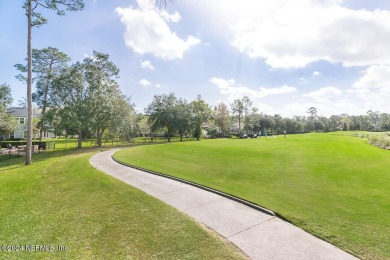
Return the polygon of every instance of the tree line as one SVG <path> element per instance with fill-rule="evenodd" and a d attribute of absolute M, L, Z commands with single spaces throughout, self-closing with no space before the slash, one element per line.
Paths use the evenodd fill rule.
<path fill-rule="evenodd" d="M 96 138 L 98 147 L 102 145 L 103 138 L 115 138 L 130 142 L 138 135 L 149 135 L 152 139 L 157 135 L 165 135 L 170 142 L 172 136 L 178 136 L 182 141 L 184 136 L 190 136 L 200 140 L 204 133 L 217 137 L 265 132 L 279 134 L 284 132 L 293 133 L 343 131 L 353 130 L 376 131 L 390 131 L 390 115 L 369 110 L 366 115 L 356 116 L 346 114 L 334 115 L 329 117 L 319 116 L 316 108 L 312 107 L 307 110 L 307 116 L 295 116 L 290 119 L 277 114 L 269 115 L 260 112 L 249 97 L 238 98 L 230 104 L 220 103 L 213 107 L 206 102 L 199 94 L 195 100 L 189 102 L 182 98 L 175 97 L 175 93 L 155 95 L 150 104 L 145 108 L 144 113 L 138 114 L 135 109 L 135 105 L 121 91 L 117 82 L 119 70 L 106 54 L 94 51 L 92 56 L 73 64 L 69 64 L 71 60 L 69 56 L 55 48 L 50 47 L 39 50 L 33 48 L 32 61 L 36 91 L 32 95 L 33 100 L 41 112 L 41 116 L 35 124 L 41 141 L 44 131 L 54 131 L 57 136 L 64 135 L 74 135 L 78 137 L 78 148 L 82 147 L 83 139 Z M 6 112 L 6 107 L 12 103 L 11 91 L 8 85 L 2 84 L 0 88 L 0 131 L 4 133 L 13 131 L 17 125 Z M 27 66 L 20 64 L 14 65 L 21 73 L 16 76 L 19 80 L 26 81 Z"/>
<path fill-rule="evenodd" d="M 261 113 L 259 109 L 253 106 L 253 101 L 248 97 L 238 98 L 228 105 L 222 102 L 213 107 L 209 105 L 199 96 L 196 100 L 189 103 L 184 99 L 175 97 L 173 93 L 168 94 L 157 95 L 145 110 L 145 116 L 149 125 L 149 129 L 152 134 L 158 132 L 167 134 L 169 139 L 173 134 L 179 135 L 181 140 L 184 135 L 192 136 L 199 139 L 202 130 L 206 131 L 208 135 L 218 137 L 225 137 L 234 134 L 238 136 L 244 133 L 249 134 L 271 133 L 280 134 L 285 132 L 290 133 L 325 132 L 359 130 L 366 131 L 390 131 L 390 114 L 369 110 L 367 114 L 358 116 L 345 114 L 337 115 L 333 115 L 329 117 L 319 116 L 315 107 L 310 107 L 307 111 L 307 116 L 295 116 L 291 118 L 283 117 L 279 114 L 271 115 Z"/>

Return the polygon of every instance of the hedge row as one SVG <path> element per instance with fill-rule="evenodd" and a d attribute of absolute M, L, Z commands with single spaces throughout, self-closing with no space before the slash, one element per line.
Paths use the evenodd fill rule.
<path fill-rule="evenodd" d="M 41 149 L 45 150 L 54 149 L 55 147 L 55 142 L 47 141 L 33 141 L 32 144 L 34 145 L 38 145 L 40 150 Z M 23 145 L 26 145 L 26 141 L 2 141 L 1 144 L 1 148 L 7 148 L 9 144 L 10 145 L 16 147 Z"/>

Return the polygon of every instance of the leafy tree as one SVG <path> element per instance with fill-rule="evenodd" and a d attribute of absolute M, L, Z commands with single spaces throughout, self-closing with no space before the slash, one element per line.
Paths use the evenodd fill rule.
<path fill-rule="evenodd" d="M 341 129 L 341 119 L 339 115 L 333 115 L 329 117 L 329 131 L 337 131 Z"/>
<path fill-rule="evenodd" d="M 0 106 L 8 107 L 12 104 L 13 98 L 12 98 L 10 86 L 5 83 L 4 83 L 0 85 Z"/>
<path fill-rule="evenodd" d="M 275 114 L 273 117 L 273 121 L 274 123 L 272 128 L 275 133 L 282 133 L 286 128 L 286 127 L 285 123 L 283 119 L 279 114 Z"/>
<path fill-rule="evenodd" d="M 0 108 L 0 134 L 5 134 L 13 132 L 17 129 L 18 123 L 18 121 L 10 115 L 9 114 L 7 111 L 6 107 L 1 105 Z"/>
<path fill-rule="evenodd" d="M 232 113 L 232 114 L 237 116 L 238 120 L 239 127 L 238 131 L 238 134 L 242 133 L 241 132 L 241 119 L 244 113 L 245 107 L 243 102 L 242 99 L 236 99 L 236 101 L 235 99 L 231 105 Z"/>
<path fill-rule="evenodd" d="M 381 122 L 381 131 L 390 131 L 390 114 L 385 113 L 381 113 L 383 114 L 380 114 Z"/>
<path fill-rule="evenodd" d="M 250 114 L 253 103 L 249 97 L 248 96 L 244 96 L 242 99 L 242 101 L 244 108 L 244 125 L 248 123 L 249 124 L 250 122 L 248 120 L 248 115 Z"/>
<path fill-rule="evenodd" d="M 351 120 L 350 116 L 347 114 L 343 114 L 339 117 L 341 117 L 342 130 L 344 131 L 348 131 L 350 130 Z"/>
<path fill-rule="evenodd" d="M 123 103 L 126 103 L 126 97 L 123 96 L 116 81 L 118 76 L 119 70 L 109 59 L 109 55 L 94 51 L 93 56 L 85 59 L 82 63 L 78 62 L 69 68 L 63 68 L 60 74 L 54 78 L 52 92 L 52 109 L 57 116 L 62 122 L 61 124 L 68 129 L 76 129 L 79 136 L 78 147 L 81 148 L 83 136 L 90 133 L 95 133 L 97 138 L 97 145 L 101 146 L 103 133 L 117 118 L 122 116 Z"/>
<path fill-rule="evenodd" d="M 107 136 L 113 139 L 118 136 L 120 139 L 128 142 L 132 142 L 139 132 L 139 123 L 142 118 L 142 114 L 137 114 L 135 110 L 135 106 L 130 99 L 125 98 L 121 98 L 116 101 L 116 110 L 117 112 L 115 116 L 110 120 L 111 122 L 108 128 L 108 132 Z"/>
<path fill-rule="evenodd" d="M 368 120 L 368 121 L 370 125 L 369 130 L 372 131 L 379 131 L 379 127 L 380 121 L 379 111 L 374 111 L 370 110 L 367 112 Z"/>
<path fill-rule="evenodd" d="M 179 100 L 178 98 L 174 111 L 176 120 L 175 121 L 175 128 L 176 128 L 178 132 L 180 137 L 180 141 L 183 141 L 183 135 L 191 131 L 191 118 L 192 114 L 191 107 L 187 102 L 186 100 L 180 98 Z"/>
<path fill-rule="evenodd" d="M 7 109 L 11 104 L 13 99 L 12 98 L 10 86 L 4 83 L 0 85 L 0 132 L 1 134 L 8 133 L 15 131 L 17 129 L 17 125 L 18 123 L 13 117 L 8 114 Z"/>
<path fill-rule="evenodd" d="M 197 98 L 197 99 L 193 101 L 190 103 L 192 114 L 192 119 L 194 127 L 194 137 L 198 140 L 200 140 L 201 135 L 202 131 L 201 128 L 202 124 L 206 122 L 212 118 L 213 114 L 213 112 L 211 108 L 207 102 L 203 100 L 201 96 L 199 94 Z"/>
<path fill-rule="evenodd" d="M 323 116 L 319 116 L 317 121 L 319 122 L 316 125 L 316 131 L 325 132 L 329 132 L 330 130 L 330 121 L 327 117 Z"/>
<path fill-rule="evenodd" d="M 285 129 L 287 133 L 299 133 L 303 132 L 302 126 L 298 120 L 288 118 L 284 118 Z"/>
<path fill-rule="evenodd" d="M 26 97 L 22 97 L 22 98 L 18 100 L 18 107 L 22 108 L 26 108 L 27 106 L 27 99 Z"/>
<path fill-rule="evenodd" d="M 215 118 L 215 122 L 219 129 L 219 133 L 229 133 L 230 129 L 230 117 L 227 105 L 222 102 L 216 106 L 214 110 Z"/>
<path fill-rule="evenodd" d="M 305 127 L 306 131 L 315 131 L 316 129 L 316 125 L 315 125 L 317 118 L 317 108 L 313 107 L 310 107 L 307 112 L 307 114 L 309 114 L 308 120 L 306 122 Z"/>
<path fill-rule="evenodd" d="M 168 141 L 170 142 L 172 134 L 175 129 L 176 119 L 175 115 L 176 115 L 175 111 L 177 103 L 177 99 L 173 93 L 168 94 L 170 95 L 165 94 L 159 95 L 155 95 L 152 102 L 146 107 L 145 112 L 148 117 L 148 123 L 150 124 L 152 132 L 156 130 L 161 128 L 166 129 L 168 136 Z"/>
<path fill-rule="evenodd" d="M 91 111 L 92 111 L 91 118 L 91 126 L 94 131 L 96 131 L 97 145 L 101 147 L 102 141 L 102 136 L 105 130 L 111 125 L 111 121 L 117 116 L 120 115 L 121 101 L 125 101 L 125 97 L 122 94 L 116 81 L 120 70 L 109 60 L 109 55 L 94 51 L 93 56 L 85 59 L 83 63 L 86 83 L 88 85 L 89 93 L 88 97 Z"/>
<path fill-rule="evenodd" d="M 259 109 L 255 107 L 252 107 L 250 113 L 246 116 L 245 120 L 244 131 L 247 133 L 258 133 L 260 130 L 260 125 L 259 120 L 260 122 L 260 116 Z"/>
<path fill-rule="evenodd" d="M 163 7 L 167 6 L 168 2 L 172 2 L 175 0 L 153 0 L 154 4 L 158 6 Z"/>
<path fill-rule="evenodd" d="M 247 117 L 249 114 L 253 103 L 250 99 L 249 97 L 245 96 L 243 98 L 234 100 L 232 104 L 231 105 L 232 113 L 237 116 L 239 125 L 238 134 L 242 133 L 241 132 L 241 124 L 243 118 L 244 120 L 244 124 L 248 124 Z"/>
<path fill-rule="evenodd" d="M 92 114 L 89 96 L 90 92 L 85 76 L 86 74 L 83 65 L 79 62 L 68 68 L 64 68 L 59 75 L 53 81 L 53 85 L 52 108 L 55 115 L 61 120 L 61 124 L 63 128 L 69 128 L 77 130 L 78 136 L 78 148 L 82 147 L 83 130 L 90 125 Z"/>
<path fill-rule="evenodd" d="M 310 119 L 313 123 L 314 121 L 317 116 L 317 108 L 313 107 L 310 107 L 307 112 L 310 116 Z"/>
<path fill-rule="evenodd" d="M 36 92 L 32 94 L 32 99 L 38 106 L 41 110 L 41 115 L 39 125 L 39 139 L 41 142 L 43 135 L 43 131 L 45 130 L 46 112 L 50 105 L 51 89 L 52 88 L 51 84 L 52 80 L 56 74 L 58 74 L 61 69 L 67 66 L 67 64 L 70 60 L 69 56 L 55 48 L 50 47 L 39 50 L 37 49 L 32 49 L 32 56 L 33 72 L 35 75 L 34 80 L 32 80 L 36 82 Z M 24 74 L 27 70 L 27 66 L 20 64 L 16 64 L 15 67 Z M 22 80 L 26 80 L 23 74 L 16 76 Z"/>
<path fill-rule="evenodd" d="M 268 129 L 273 129 L 275 124 L 272 116 L 266 115 L 267 114 L 262 114 L 261 113 L 259 122 L 260 128 L 261 130 L 262 128 L 262 132 L 268 131 Z"/>
<path fill-rule="evenodd" d="M 32 29 L 34 26 L 38 27 L 48 22 L 41 14 L 36 11 L 38 7 L 42 8 L 49 9 L 56 11 L 58 15 L 64 15 L 66 10 L 70 11 L 74 11 L 83 9 L 84 5 L 83 0 L 26 0 L 23 6 L 27 19 L 28 32 L 27 51 L 27 94 L 28 122 L 27 141 L 25 163 L 27 165 L 31 164 L 31 154 L 33 131 L 33 119 L 32 96 Z M 65 10 L 59 8 L 61 7 L 65 7 Z"/>

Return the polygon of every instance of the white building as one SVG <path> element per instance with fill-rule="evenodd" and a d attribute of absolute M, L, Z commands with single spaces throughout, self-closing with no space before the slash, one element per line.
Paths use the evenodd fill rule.
<path fill-rule="evenodd" d="M 18 139 L 25 139 L 27 136 L 27 118 L 28 112 L 27 108 L 12 107 L 7 110 L 7 112 L 17 120 L 18 124 L 18 128 L 13 132 L 6 134 L 1 135 L 1 140 Z M 48 131 L 44 131 L 43 136 L 43 138 L 53 138 L 54 136 L 53 132 Z M 33 114 L 34 118 L 40 118 L 41 114 L 40 113 L 37 109 L 33 109 Z M 35 133 L 33 137 L 34 139 L 39 137 L 39 132 Z"/>

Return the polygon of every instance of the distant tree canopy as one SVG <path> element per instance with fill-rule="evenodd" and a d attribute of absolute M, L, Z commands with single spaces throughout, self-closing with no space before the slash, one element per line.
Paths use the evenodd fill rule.
<path fill-rule="evenodd" d="M 112 125 L 120 125 L 127 126 L 124 122 L 128 122 L 127 116 L 131 117 L 134 110 L 132 105 L 120 90 L 116 80 L 118 76 L 119 70 L 109 59 L 109 55 L 94 51 L 92 57 L 85 58 L 83 62 L 79 62 L 69 67 L 64 67 L 58 74 L 54 76 L 52 84 L 51 110 L 50 115 L 51 121 L 66 131 L 76 131 L 79 137 L 78 146 L 81 149 L 83 136 L 89 134 L 97 136 L 97 145 L 101 147 L 102 141 L 102 137 L 105 131 L 111 128 L 111 131 L 121 132 Z"/>
<path fill-rule="evenodd" d="M 7 108 L 11 105 L 13 100 L 12 98 L 10 86 L 5 83 L 4 83 L 0 85 L 0 132 L 1 134 L 8 133 L 15 131 L 17 127 L 17 123 L 18 123 L 14 118 L 7 113 Z"/>
<path fill-rule="evenodd" d="M 202 130 L 201 128 L 203 123 L 205 123 L 213 119 L 213 112 L 210 105 L 205 101 L 204 101 L 200 95 L 198 95 L 197 99 L 191 102 L 190 105 L 190 109 L 192 116 L 192 120 L 191 120 L 193 125 L 194 131 L 193 136 L 199 141 L 202 135 Z"/>
<path fill-rule="evenodd" d="M 0 106 L 8 107 L 12 104 L 13 98 L 12 98 L 10 86 L 5 83 L 1 84 L 0 85 Z"/>
<path fill-rule="evenodd" d="M 171 136 L 178 132 L 181 141 L 184 134 L 192 134 L 198 141 L 202 135 L 202 124 L 209 121 L 212 118 L 213 114 L 211 107 L 199 96 L 195 100 L 188 104 L 186 100 L 176 97 L 173 92 L 168 95 L 167 94 L 159 95 L 155 95 L 152 102 L 147 107 L 145 111 L 150 127 L 151 132 L 154 133 L 159 130 L 165 131 L 169 142 L 171 140 Z"/>
<path fill-rule="evenodd" d="M 227 106 L 225 103 L 221 102 L 214 108 L 215 118 L 215 123 L 218 128 L 218 132 L 222 134 L 229 134 L 230 132 L 230 114 Z"/>
<path fill-rule="evenodd" d="M 153 101 L 145 111 L 150 125 L 151 132 L 161 131 L 166 133 L 169 140 L 172 135 L 177 134 L 182 138 L 184 133 L 190 134 L 198 139 L 201 137 L 202 130 L 206 130 L 210 134 L 217 134 L 221 136 L 228 134 L 235 134 L 239 135 L 243 132 L 249 134 L 263 132 L 274 133 L 279 134 L 284 132 L 291 133 L 322 132 L 356 130 L 377 131 L 390 131 L 390 115 L 385 113 L 381 113 L 368 110 L 367 115 L 355 116 L 351 116 L 347 114 L 333 115 L 328 118 L 323 116 L 318 116 L 318 110 L 314 107 L 310 107 L 307 111 L 308 116 L 295 116 L 292 118 L 285 118 L 278 114 L 272 115 L 268 115 L 260 112 L 260 109 L 253 107 L 253 103 L 248 96 L 233 101 L 230 105 L 231 111 L 228 110 L 228 106 L 223 103 L 218 104 L 213 110 L 205 101 L 200 98 L 188 104 L 185 100 L 178 98 L 172 93 L 168 95 L 164 94 L 163 95 L 155 96 Z M 202 114 L 203 112 L 205 116 L 198 116 Z"/>

